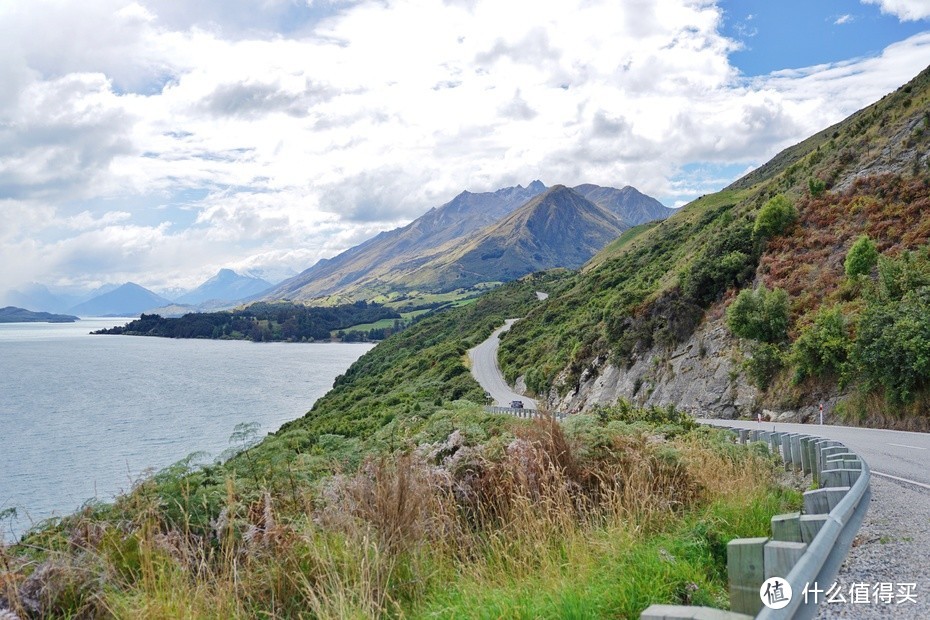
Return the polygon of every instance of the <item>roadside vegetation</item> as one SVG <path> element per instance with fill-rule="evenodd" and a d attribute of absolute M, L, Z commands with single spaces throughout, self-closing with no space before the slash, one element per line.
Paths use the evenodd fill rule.
<path fill-rule="evenodd" d="M 733 537 L 764 535 L 772 514 L 798 508 L 800 495 L 779 485 L 780 469 L 765 450 L 737 445 L 722 431 L 698 427 L 672 408 L 641 410 L 626 403 L 571 418 L 564 426 L 549 420 L 529 421 L 484 413 L 479 406 L 461 401 L 446 404 L 427 417 L 410 415 L 363 437 L 320 436 L 311 451 L 294 453 L 274 466 L 294 476 L 288 484 L 277 484 L 261 460 L 252 460 L 268 443 L 239 454 L 230 466 L 180 463 L 143 482 L 112 505 L 96 506 L 34 532 L 19 545 L 0 550 L 0 605 L 23 617 L 206 618 L 301 617 L 312 618 L 439 617 L 443 618 L 604 616 L 634 618 L 652 602 L 727 606 L 725 544 Z M 311 475 L 306 458 L 325 465 Z"/>
<path fill-rule="evenodd" d="M 634 618 L 652 602 L 727 606 L 725 548 L 730 538 L 765 534 L 772 514 L 798 508 L 801 495 L 781 485 L 780 469 L 766 450 L 735 444 L 724 431 L 697 427 L 689 416 L 672 408 L 642 408 L 623 402 L 557 423 L 547 420 L 529 421 L 483 412 L 483 393 L 463 365 L 464 354 L 505 320 L 540 305 L 535 291 L 557 291 L 568 275 L 536 274 L 501 287 L 469 305 L 430 315 L 363 355 L 308 414 L 259 441 L 250 425 L 236 427 L 227 461 L 203 462 L 195 455 L 139 482 L 112 504 L 89 504 L 76 515 L 42 524 L 17 544 L 0 549 L 0 605 L 21 617 L 214 618 L 293 617 L 319 618 L 516 617 L 608 616 Z"/>

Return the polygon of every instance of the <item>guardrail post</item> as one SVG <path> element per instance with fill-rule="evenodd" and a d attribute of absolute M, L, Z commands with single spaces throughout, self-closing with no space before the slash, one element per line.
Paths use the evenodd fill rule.
<path fill-rule="evenodd" d="M 739 429 L 739 443 L 742 444 L 746 444 L 748 439 L 749 431 L 746 429 Z"/>
<path fill-rule="evenodd" d="M 825 514 L 830 512 L 839 503 L 849 490 L 850 487 L 825 487 L 816 490 L 808 491 L 803 494 L 803 505 L 804 513 L 809 514 Z"/>
<path fill-rule="evenodd" d="M 770 541 L 764 547 L 764 577 L 767 579 L 771 577 L 786 577 L 794 566 L 804 553 L 807 548 L 807 544 L 800 542 Z M 756 595 L 757 599 L 759 594 L 757 588 Z"/>
<path fill-rule="evenodd" d="M 828 519 L 828 514 L 809 514 L 805 515 L 801 515 L 799 520 L 802 542 L 810 544 L 814 539 Z"/>
<path fill-rule="evenodd" d="M 862 469 L 862 462 L 856 454 L 852 453 L 839 453 L 828 456 L 826 459 L 825 469 Z"/>
<path fill-rule="evenodd" d="M 769 434 L 769 440 L 772 453 L 780 455 L 781 438 L 781 434 L 777 432 L 773 432 Z"/>
<path fill-rule="evenodd" d="M 727 546 L 727 564 L 730 600 L 730 606 L 733 611 L 755 615 L 762 608 L 762 602 L 758 591 L 765 580 L 764 550 L 769 538 L 745 538 L 731 540 Z"/>
<path fill-rule="evenodd" d="M 803 542 L 801 534 L 800 523 L 800 512 L 796 512 L 776 515 L 771 518 L 771 522 L 772 540 L 776 541 L 791 542 Z"/>
<path fill-rule="evenodd" d="M 821 452 L 823 448 L 827 447 L 828 443 L 828 440 L 819 440 L 813 443 L 813 451 L 812 468 L 813 480 L 819 487 L 821 481 L 820 477 L 822 469 Z"/>
<path fill-rule="evenodd" d="M 792 463 L 794 470 L 799 471 L 802 469 L 800 435 L 792 435 L 791 441 Z"/>
<path fill-rule="evenodd" d="M 784 466 L 785 471 L 790 471 L 792 464 L 791 439 L 791 434 L 786 433 L 782 435 L 781 442 L 781 449 Z"/>
<path fill-rule="evenodd" d="M 811 473 L 811 453 L 810 449 L 811 441 L 811 437 L 801 437 L 801 470 L 806 474 Z"/>
<path fill-rule="evenodd" d="M 828 469 L 821 472 L 825 487 L 835 487 L 842 486 L 851 487 L 861 474 L 861 470 L 855 469 L 838 468 L 836 469 Z"/>
<path fill-rule="evenodd" d="M 833 444 L 821 449 L 820 454 L 821 474 L 825 468 L 826 469 L 826 460 L 830 455 L 847 452 L 847 447 L 840 445 L 836 442 L 830 442 Z"/>

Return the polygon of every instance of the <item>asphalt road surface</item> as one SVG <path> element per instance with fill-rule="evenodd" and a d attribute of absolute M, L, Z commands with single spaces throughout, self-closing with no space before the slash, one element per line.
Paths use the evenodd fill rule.
<path fill-rule="evenodd" d="M 706 419 L 699 419 L 703 423 L 755 430 L 778 431 L 806 434 L 839 441 L 858 454 L 869 464 L 873 475 L 910 484 L 930 491 L 930 434 L 867 428 L 809 424 L 797 424 Z"/>
<path fill-rule="evenodd" d="M 504 379 L 497 361 L 497 357 L 500 341 L 500 335 L 509 329 L 517 319 L 508 319 L 503 326 L 494 331 L 488 339 L 468 351 L 472 374 L 485 391 L 489 393 L 497 406 L 506 407 L 510 406 L 511 401 L 518 400 L 523 402 L 525 409 L 537 409 L 537 404 L 535 400 L 514 392 Z"/>

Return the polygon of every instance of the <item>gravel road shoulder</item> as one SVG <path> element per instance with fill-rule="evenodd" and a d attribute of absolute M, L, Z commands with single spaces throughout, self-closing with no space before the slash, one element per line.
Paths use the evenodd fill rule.
<path fill-rule="evenodd" d="M 841 593 L 847 599 L 846 603 L 822 603 L 817 617 L 821 619 L 843 618 L 858 619 L 930 619 L 930 491 L 872 475 L 871 484 L 872 498 L 868 512 L 851 549 L 836 578 Z M 869 603 L 852 603 L 850 590 L 856 584 L 869 584 Z M 913 590 L 915 603 L 903 601 L 899 588 L 906 583 L 917 583 Z M 893 584 L 892 604 L 878 602 L 882 584 Z"/>

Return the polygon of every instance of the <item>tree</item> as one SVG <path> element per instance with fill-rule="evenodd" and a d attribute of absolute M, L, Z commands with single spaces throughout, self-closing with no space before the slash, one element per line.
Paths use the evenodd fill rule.
<path fill-rule="evenodd" d="M 779 194 L 768 201 L 761 209 L 756 218 L 753 230 L 753 237 L 761 242 L 783 233 L 797 218 L 797 212 L 791 201 L 783 195 Z"/>
<path fill-rule="evenodd" d="M 854 243 L 847 254 L 844 265 L 846 275 L 851 278 L 861 275 L 867 275 L 878 262 L 879 254 L 873 241 L 866 235 L 861 235 Z"/>

